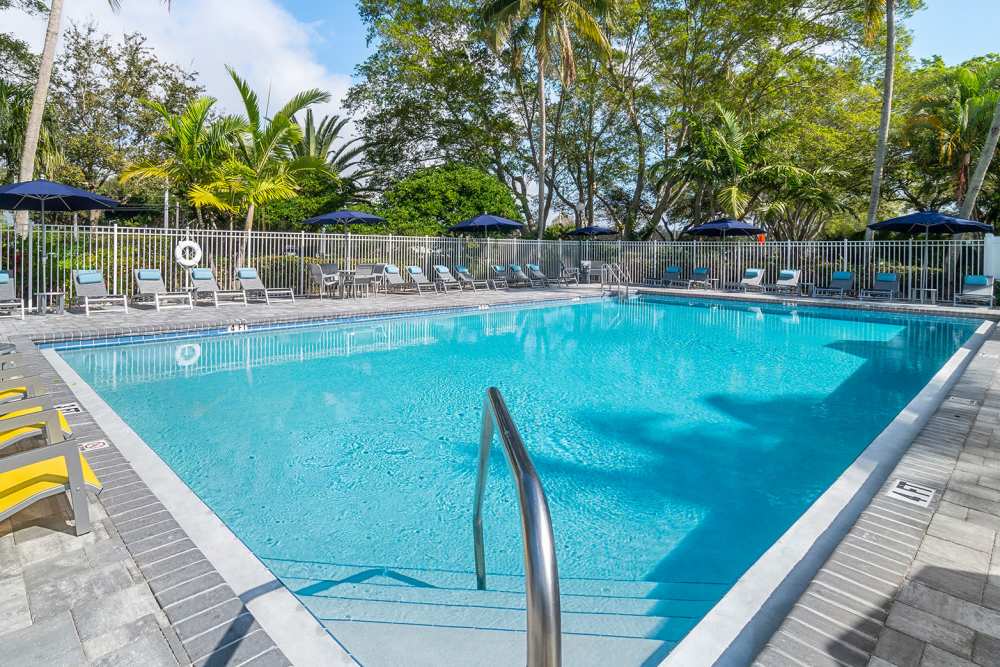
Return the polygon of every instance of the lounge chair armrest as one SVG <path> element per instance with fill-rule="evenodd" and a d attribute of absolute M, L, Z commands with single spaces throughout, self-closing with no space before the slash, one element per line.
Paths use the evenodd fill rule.
<path fill-rule="evenodd" d="M 77 443 L 71 440 L 64 440 L 63 442 L 42 446 L 18 453 L 0 456 L 0 472 L 6 472 L 39 462 L 59 457 L 67 458 L 68 470 L 73 468 L 71 462 L 74 456 L 79 461 L 79 449 Z"/>
<path fill-rule="evenodd" d="M 66 439 L 59 420 L 59 410 L 52 409 L 0 420 L 0 434 L 24 427 L 41 426 L 44 430 L 49 445 L 61 442 Z"/>
<path fill-rule="evenodd" d="M 42 411 L 54 409 L 54 405 L 50 397 L 35 397 L 22 400 L 15 403 L 0 405 L 0 415 L 4 415 L 13 412 L 33 408 L 37 408 Z M 3 420 L 0 420 L 0 427 L 2 427 Z"/>
<path fill-rule="evenodd" d="M 4 377 L 0 377 L 0 393 L 15 390 L 23 387 L 26 391 L 25 398 L 37 397 L 46 393 L 46 387 L 37 376 L 25 376 L 23 377 L 9 379 Z"/>

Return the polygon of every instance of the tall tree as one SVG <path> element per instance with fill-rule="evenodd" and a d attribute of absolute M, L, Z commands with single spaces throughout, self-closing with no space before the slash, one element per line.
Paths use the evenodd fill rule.
<path fill-rule="evenodd" d="M 316 124 L 312 109 L 307 109 L 304 124 L 300 126 L 302 137 L 301 141 L 293 147 L 293 153 L 298 157 L 311 157 L 324 161 L 329 167 L 331 174 L 335 174 L 339 177 L 341 186 L 345 188 L 348 200 L 363 199 L 367 192 L 366 179 L 372 175 L 372 169 L 361 165 L 367 146 L 362 137 L 345 139 L 340 135 L 351 119 L 336 115 L 324 117 Z M 292 119 L 298 125 L 297 119 Z"/>
<path fill-rule="evenodd" d="M 510 39 L 525 39 L 529 34 L 537 59 L 537 96 L 539 135 L 537 157 L 538 216 L 537 223 L 539 240 L 544 237 L 545 220 L 547 208 L 546 187 L 547 118 L 546 113 L 546 71 L 555 53 L 559 53 L 561 78 L 564 86 L 570 86 L 576 75 L 573 33 L 610 54 L 610 44 L 600 25 L 600 20 L 607 17 L 618 3 L 614 0 L 487 0 L 483 5 L 481 14 L 484 24 L 492 28 L 491 39 L 495 48 L 499 48 Z"/>
<path fill-rule="evenodd" d="M 971 218 L 975 210 L 976 201 L 981 190 L 994 155 L 1000 135 L 1000 96 L 998 96 L 989 132 L 982 148 L 976 168 L 970 181 L 968 191 L 965 196 L 960 215 L 964 218 Z"/>
<path fill-rule="evenodd" d="M 19 168 L 19 181 L 27 181 L 33 178 L 37 151 L 52 72 L 55 60 L 55 54 L 60 30 L 64 0 L 51 0 L 43 48 L 39 63 L 38 75 L 35 84 L 31 108 L 26 127 Z M 27 212 L 19 212 L 17 222 L 20 229 L 26 232 L 27 224 Z M 112 8 L 117 10 L 120 4 L 119 0 L 107 0 Z M 164 0 L 169 9 L 169 0 Z"/>
<path fill-rule="evenodd" d="M 881 194 L 882 178 L 886 156 L 891 118 L 896 49 L 895 42 L 895 8 L 896 0 L 865 0 L 865 39 L 870 43 L 874 42 L 882 22 L 882 17 L 884 12 L 886 35 L 885 66 L 883 78 L 882 108 L 872 178 L 871 194 L 866 222 L 866 226 L 872 224 L 876 221 Z M 871 230 L 866 230 L 866 237 L 871 238 Z"/>

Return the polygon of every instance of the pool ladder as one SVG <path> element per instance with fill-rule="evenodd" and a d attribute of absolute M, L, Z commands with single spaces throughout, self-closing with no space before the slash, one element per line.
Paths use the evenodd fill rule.
<path fill-rule="evenodd" d="M 482 513 L 491 450 L 495 432 L 499 433 L 505 456 L 514 478 L 520 508 L 524 554 L 527 627 L 527 667 L 559 667 L 561 663 L 561 623 L 559 581 L 552 526 L 546 497 L 540 479 L 499 390 L 492 386 L 487 391 L 484 404 L 474 508 L 473 528 L 477 589 L 486 591 L 486 573 Z"/>
<path fill-rule="evenodd" d="M 619 263 L 610 263 L 602 265 L 601 278 L 602 294 L 606 293 L 614 293 L 623 299 L 629 299 L 629 294 L 630 286 L 632 282 L 629 272 Z"/>

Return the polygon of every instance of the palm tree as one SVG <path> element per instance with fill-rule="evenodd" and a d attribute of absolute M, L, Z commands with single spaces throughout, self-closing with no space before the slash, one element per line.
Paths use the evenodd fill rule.
<path fill-rule="evenodd" d="M 361 168 L 361 159 L 368 146 L 360 136 L 339 143 L 343 129 L 351 120 L 337 115 L 323 117 L 317 126 L 315 122 L 312 110 L 307 109 L 304 124 L 300 126 L 302 137 L 301 141 L 293 147 L 293 153 L 298 157 L 312 157 L 325 161 L 332 172 L 339 176 L 347 192 L 349 199 L 357 200 L 368 190 L 361 183 L 374 172 L 371 168 Z M 298 125 L 297 119 L 292 120 Z"/>
<path fill-rule="evenodd" d="M 13 178 L 19 171 L 19 164 L 32 98 L 30 87 L 0 79 L 0 164 L 3 168 L 0 172 L 0 183 Z M 45 171 L 50 172 L 61 161 L 62 157 L 57 144 L 54 124 L 50 115 L 45 113 L 40 130 L 38 151 Z"/>
<path fill-rule="evenodd" d="M 968 188 L 973 153 L 978 149 L 984 137 L 988 137 L 995 108 L 1000 95 L 995 88 L 996 81 L 1000 81 L 1000 65 L 993 64 L 974 68 L 959 67 L 946 71 L 946 93 L 936 96 L 923 98 L 918 101 L 907 124 L 907 134 L 919 136 L 919 130 L 928 129 L 933 135 L 940 163 L 953 170 L 955 187 L 954 195 L 956 203 L 963 208 Z"/>
<path fill-rule="evenodd" d="M 172 113 L 161 103 L 154 101 L 143 101 L 146 106 L 160 115 L 165 126 L 156 136 L 165 157 L 160 160 L 145 161 L 131 165 L 122 172 L 120 181 L 156 179 L 163 180 L 174 187 L 176 192 L 189 199 L 194 188 L 210 181 L 215 171 L 228 156 L 228 148 L 245 123 L 239 117 L 225 116 L 212 120 L 212 111 L 217 99 L 210 97 L 202 97 L 190 102 L 181 113 Z M 200 226 L 204 224 L 202 207 L 196 204 L 195 208 Z"/>
<path fill-rule="evenodd" d="M 490 39 L 494 48 L 499 48 L 516 32 L 533 33 L 532 40 L 537 59 L 537 77 L 539 121 L 539 138 L 537 156 L 538 198 L 538 239 L 543 239 L 545 227 L 546 149 L 547 133 L 545 81 L 546 71 L 553 54 L 558 51 L 560 58 L 560 74 L 564 85 L 571 85 L 576 72 L 572 33 L 576 33 L 596 46 L 603 53 L 610 54 L 610 44 L 599 24 L 600 20 L 609 16 L 620 0 L 486 0 L 481 7 L 482 22 L 491 29 Z"/>
<path fill-rule="evenodd" d="M 1000 97 L 998 95 L 989 132 L 983 146 L 978 163 L 969 184 L 969 188 L 963 203 L 960 216 L 968 220 L 974 213 L 976 201 L 981 190 L 988 170 L 995 152 L 1000 134 Z"/>
<path fill-rule="evenodd" d="M 225 212 L 244 214 L 247 245 L 253 228 L 255 212 L 259 206 L 295 197 L 298 176 L 311 171 L 329 171 L 326 161 L 314 156 L 295 156 L 294 147 L 302 141 L 302 132 L 292 117 L 310 105 L 330 101 L 329 93 L 314 88 L 297 94 L 269 119 L 262 113 L 257 95 L 235 71 L 229 68 L 229 72 L 240 94 L 244 107 L 245 117 L 240 119 L 242 127 L 234 135 L 227 159 L 217 168 L 213 170 L 208 182 L 195 185 L 189 193 L 190 202 L 196 206 L 209 206 Z"/>
<path fill-rule="evenodd" d="M 865 225 L 873 224 L 876 220 L 878 211 L 882 178 L 886 156 L 891 116 L 893 92 L 895 49 L 895 0 L 865 0 L 865 39 L 869 44 L 874 43 L 879 30 L 884 12 L 886 32 L 886 44 L 885 67 L 883 82 L 882 107 L 872 179 L 870 203 Z M 866 238 L 871 238 L 872 232 L 866 228 Z"/>
<path fill-rule="evenodd" d="M 64 0 L 51 0 L 45 37 L 30 111 L 25 131 L 19 167 L 19 181 L 27 181 L 33 178 L 36 158 L 48 92 L 60 30 Z M 17 213 L 17 227 L 27 233 L 27 211 Z M 116 12 L 120 6 L 120 0 L 108 0 L 109 4 Z M 169 10 L 171 0 L 163 0 Z"/>

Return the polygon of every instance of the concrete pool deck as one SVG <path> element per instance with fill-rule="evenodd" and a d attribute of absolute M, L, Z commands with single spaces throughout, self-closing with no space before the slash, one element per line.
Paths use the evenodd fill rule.
<path fill-rule="evenodd" d="M 117 448 L 119 435 L 101 430 L 86 409 L 67 415 L 80 443 L 105 442 L 87 454 L 107 487 L 99 500 L 91 499 L 96 519 L 94 533 L 76 539 L 66 528 L 66 502 L 52 498 L 0 524 L 0 625 L 5 646 L 23 647 L 23 664 L 70 662 L 74 664 L 289 664 L 290 659 L 248 608 L 257 593 L 266 597 L 269 591 L 236 591 L 177 523 L 150 480 L 135 472 L 133 460 Z M 401 295 L 342 301 L 308 299 L 264 305 L 155 312 L 144 309 L 85 317 L 75 314 L 0 321 L 0 336 L 30 351 L 34 342 L 141 334 L 234 325 L 278 323 L 598 296 L 597 286 L 565 289 L 514 290 L 421 296 Z M 86 403 L 73 393 L 39 352 L 28 352 L 58 401 Z M 880 309 L 997 319 L 998 312 L 969 308 L 952 309 L 905 304 L 884 308 Z M 649 292 L 788 303 L 789 297 L 642 289 Z M 953 392 L 957 394 L 966 377 L 985 362 L 995 372 L 1000 356 L 1000 347 L 994 347 L 993 357 L 978 355 Z M 982 453 L 966 463 L 981 470 L 979 477 L 995 473 Z M 350 661 L 342 651 L 330 657 L 332 663 Z M 831 301 L 803 299 L 801 303 L 831 306 Z M 801 664 L 794 659 L 763 664 Z M 181 579 L 164 588 L 162 584 L 171 577 Z M 937 424 L 933 418 L 924 431 Z"/>

